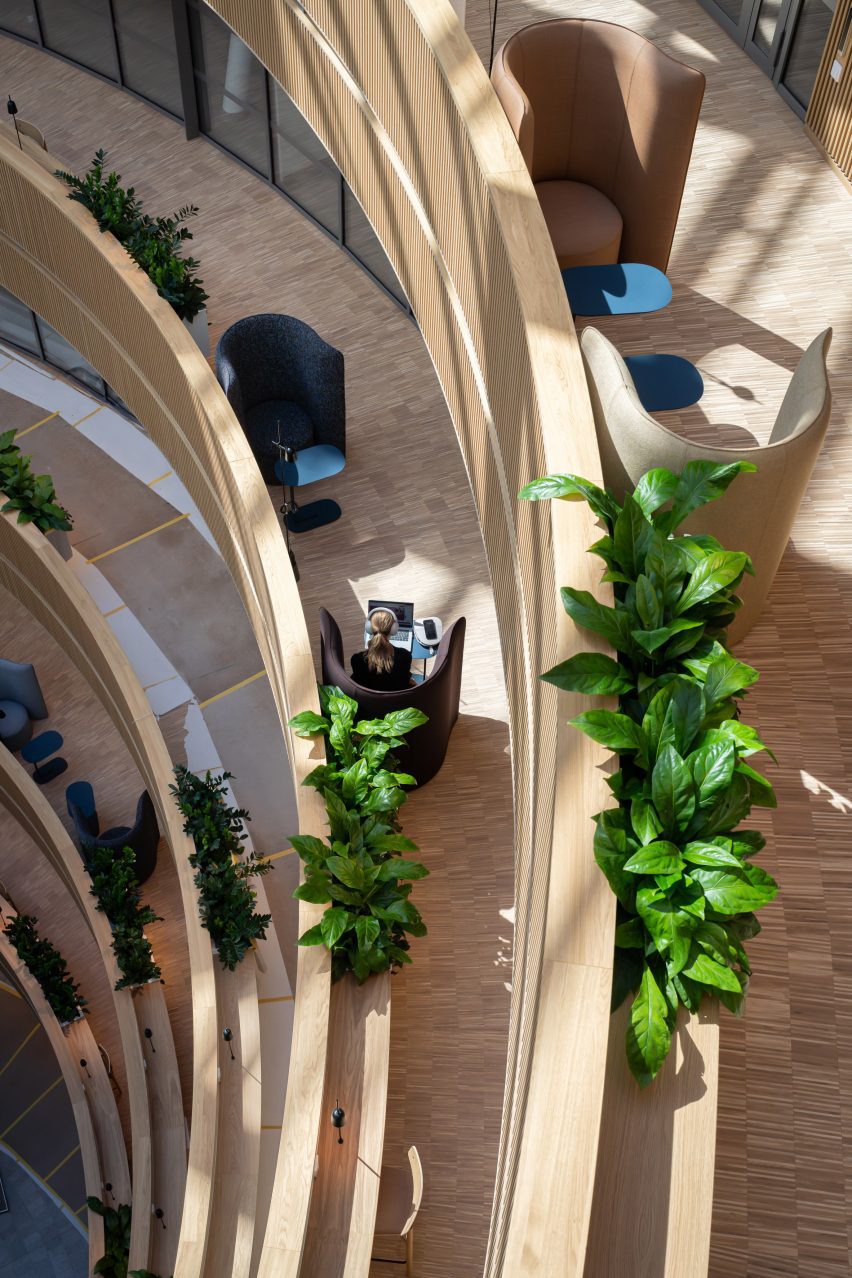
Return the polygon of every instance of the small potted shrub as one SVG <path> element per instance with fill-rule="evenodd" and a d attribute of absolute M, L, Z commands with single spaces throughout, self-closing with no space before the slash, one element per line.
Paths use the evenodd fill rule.
<path fill-rule="evenodd" d="M 154 961 L 151 945 L 144 933 L 145 925 L 162 920 L 149 905 L 140 905 L 140 889 L 135 874 L 135 853 L 128 846 L 118 851 L 108 848 L 94 846 L 85 848 L 85 862 L 92 881 L 91 893 L 95 897 L 98 910 L 106 914 L 112 931 L 112 946 L 121 975 L 115 989 L 130 988 L 161 980 L 160 969 Z"/>
<path fill-rule="evenodd" d="M 68 511 L 57 502 L 53 481 L 49 475 L 34 475 L 31 470 L 31 458 L 22 454 L 14 441 L 16 432 L 11 430 L 0 433 L 0 494 L 5 495 L 6 501 L 0 507 L 0 513 L 16 512 L 18 524 L 32 523 L 43 533 L 52 537 L 53 544 L 66 560 L 70 557 L 71 552 L 67 536 L 73 525 Z"/>

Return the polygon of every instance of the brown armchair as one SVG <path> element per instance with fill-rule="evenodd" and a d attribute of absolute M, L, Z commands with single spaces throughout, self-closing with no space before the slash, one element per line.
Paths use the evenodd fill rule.
<path fill-rule="evenodd" d="M 521 28 L 501 47 L 493 65 L 492 82 L 516 137 L 536 190 L 561 268 L 631 261 L 666 269 L 676 225 L 705 84 L 705 75 L 668 56 L 638 33 L 612 23 L 583 19 L 555 19 Z"/>
<path fill-rule="evenodd" d="M 407 746 L 398 752 L 401 767 L 415 777 L 419 786 L 423 786 L 436 775 L 443 763 L 452 730 L 458 718 L 466 620 L 462 617 L 445 630 L 433 662 L 433 671 L 424 682 L 400 691 L 384 692 L 365 688 L 353 681 L 344 653 L 340 629 L 331 614 L 321 607 L 320 618 L 322 679 L 324 684 L 336 686 L 357 702 L 362 718 L 379 718 L 393 710 L 414 707 L 428 715 L 428 721 L 406 735 Z"/>

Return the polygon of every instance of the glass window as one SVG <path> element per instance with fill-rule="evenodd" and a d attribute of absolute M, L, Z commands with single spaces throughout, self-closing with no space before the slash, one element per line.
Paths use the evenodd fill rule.
<path fill-rule="evenodd" d="M 193 7 L 189 9 L 201 130 L 265 176 L 269 177 L 269 136 L 265 70 L 245 44 L 210 9 Z"/>
<path fill-rule="evenodd" d="M 776 34 L 783 5 L 782 0 L 761 0 L 754 31 L 753 40 L 758 49 L 768 55 L 772 47 Z"/>
<path fill-rule="evenodd" d="M 0 10 L 0 30 L 5 30 L 17 35 L 22 36 L 35 42 L 39 41 L 38 29 L 32 0 L 3 0 Z"/>
<path fill-rule="evenodd" d="M 15 297 L 0 287 L 0 339 L 4 338 L 16 346 L 36 355 L 41 359 L 41 352 L 34 324 L 33 313 Z"/>
<path fill-rule="evenodd" d="M 339 239 L 340 235 L 340 180 L 338 171 L 322 144 L 290 98 L 276 81 L 269 78 L 274 168 L 274 180 L 285 192 Z"/>
<path fill-rule="evenodd" d="M 824 47 L 827 39 L 835 8 L 836 0 L 803 0 L 781 83 L 803 107 L 807 109 Z"/>
<path fill-rule="evenodd" d="M 39 318 L 38 325 L 47 361 L 92 389 L 101 397 L 105 397 L 105 386 L 102 378 L 80 353 L 46 322 Z"/>
<path fill-rule="evenodd" d="M 39 11 L 44 42 L 49 49 L 61 54 L 85 67 L 97 71 L 113 80 L 118 80 L 118 69 L 116 61 L 113 28 L 108 0 L 39 0 Z"/>
<path fill-rule="evenodd" d="M 137 0 L 112 0 L 124 84 L 146 98 L 181 118 L 183 114 L 171 0 L 145 0 L 143 5 Z"/>
<path fill-rule="evenodd" d="M 349 249 L 385 286 L 397 299 L 405 303 L 406 299 L 401 285 L 369 221 L 349 187 L 344 182 L 344 242 Z"/>

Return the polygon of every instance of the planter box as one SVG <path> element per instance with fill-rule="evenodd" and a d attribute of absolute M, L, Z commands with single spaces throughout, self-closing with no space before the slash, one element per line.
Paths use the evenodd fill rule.
<path fill-rule="evenodd" d="M 206 306 L 199 313 L 192 321 L 184 320 L 183 323 L 205 357 L 209 357 L 210 351 L 209 331 Z"/>
<path fill-rule="evenodd" d="M 72 1024 L 85 1019 L 85 1011 L 78 1007 L 78 1014 L 72 1019 L 74 1020 L 60 1022 L 60 1028 L 65 1032 L 69 1029 Z"/>
<path fill-rule="evenodd" d="M 49 540 L 51 544 L 65 561 L 69 561 L 71 558 L 72 550 L 67 531 L 63 530 L 51 529 L 45 535 Z"/>

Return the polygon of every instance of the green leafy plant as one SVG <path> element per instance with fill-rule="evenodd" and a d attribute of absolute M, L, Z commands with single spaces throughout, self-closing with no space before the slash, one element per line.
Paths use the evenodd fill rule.
<path fill-rule="evenodd" d="M 131 1232 L 132 1210 L 129 1204 L 120 1204 L 116 1209 L 108 1206 L 95 1196 L 89 1196 L 86 1201 L 89 1209 L 102 1217 L 104 1221 L 105 1254 L 95 1263 L 93 1273 L 101 1278 L 158 1278 L 153 1272 L 147 1269 L 140 1269 L 128 1272 L 128 1262 Z"/>
<path fill-rule="evenodd" d="M 175 767 L 176 784 L 170 787 L 185 818 L 184 831 L 192 837 L 196 848 L 189 859 L 196 872 L 194 880 L 200 895 L 199 909 L 202 923 L 211 935 L 223 967 L 234 970 L 254 941 L 265 937 L 272 915 L 255 912 L 256 894 L 249 884 L 250 877 L 267 873 L 272 864 L 254 852 L 246 855 L 243 846 L 245 835 L 243 824 L 250 817 L 247 811 L 229 806 L 225 797 L 232 774 L 226 771 L 215 777 L 208 771 L 201 779 L 181 764 Z"/>
<path fill-rule="evenodd" d="M 183 244 L 194 237 L 185 223 L 199 212 L 195 205 L 184 206 L 168 217 L 154 218 L 143 212 L 142 202 L 133 187 L 122 188 L 120 174 L 113 171 L 104 176 L 105 153 L 101 148 L 96 154 L 88 171 L 81 177 L 61 170 L 54 173 L 72 189 L 69 198 L 80 203 L 93 214 L 101 231 L 112 233 L 154 283 L 159 293 L 182 319 L 192 320 L 202 309 L 208 297 L 197 275 L 199 264 L 194 258 L 182 256 Z"/>
<path fill-rule="evenodd" d="M 641 1087 L 649 1084 L 665 1061 L 680 1004 L 695 1014 L 708 994 L 737 1014 L 743 1009 L 751 969 L 743 943 L 761 931 L 754 912 L 776 897 L 776 881 L 751 860 L 766 844 L 760 832 L 736 828 L 754 806 L 775 807 L 773 786 L 746 760 L 768 747 L 740 717 L 740 702 L 759 675 L 725 648 L 726 629 L 741 604 L 735 591 L 751 564 L 747 554 L 727 551 L 711 536 L 674 534 L 688 515 L 719 496 L 751 464 L 692 461 L 679 476 L 661 468 L 648 472 L 620 505 L 612 494 L 575 475 L 554 475 L 532 482 L 521 491 L 521 498 L 585 500 L 606 526 L 606 534 L 589 549 L 607 565 L 602 580 L 614 583 L 614 607 L 600 604 L 590 593 L 567 587 L 561 591 L 563 605 L 577 625 L 603 636 L 617 652 L 616 660 L 601 653 L 580 653 L 540 676 L 562 690 L 618 697 L 617 709 L 589 710 L 572 719 L 573 725 L 620 756 L 621 769 L 607 781 L 619 805 L 595 817 L 594 856 L 618 899 L 612 1010 L 633 994 L 626 1040 L 628 1063 Z"/>
<path fill-rule="evenodd" d="M 85 1009 L 86 1000 L 79 994 L 79 988 L 69 974 L 65 960 L 49 941 L 40 937 L 36 928 L 37 919 L 32 915 L 19 914 L 6 919 L 5 933 L 20 958 L 38 983 L 53 1013 L 61 1023 L 68 1023 L 76 1019 Z"/>
<path fill-rule="evenodd" d="M 141 894 L 135 871 L 135 854 L 129 846 L 118 851 L 108 848 L 88 845 L 84 848 L 86 867 L 92 880 L 91 894 L 96 898 L 97 909 L 106 915 L 112 927 L 112 946 L 121 974 L 115 988 L 121 989 L 161 978 L 160 969 L 154 961 L 151 945 L 144 933 L 144 926 L 162 920 L 150 906 L 140 904 Z"/>
<path fill-rule="evenodd" d="M 31 470 L 31 458 L 22 454 L 14 442 L 16 431 L 10 430 L 0 434 L 0 492 L 6 495 L 7 501 L 0 509 L 0 513 L 17 511 L 19 524 L 34 523 L 43 532 L 54 530 L 69 531 L 72 527 L 70 513 L 57 502 L 53 481 L 49 475 L 34 475 Z"/>
<path fill-rule="evenodd" d="M 289 721 L 295 733 L 303 737 L 324 736 L 328 761 L 314 769 L 302 782 L 322 792 L 331 831 L 327 840 L 301 834 L 290 839 L 305 865 L 305 880 L 293 894 L 299 899 L 328 906 L 320 922 L 300 936 L 299 945 L 326 945 L 332 956 L 332 976 L 335 981 L 350 971 L 361 984 L 372 974 L 396 969 L 410 961 L 408 936 L 423 936 L 427 930 L 419 913 L 409 899 L 412 882 L 429 874 L 423 864 L 396 854 L 418 852 L 417 844 L 401 835 L 398 814 L 407 796 L 402 787 L 416 784 L 412 775 L 399 771 L 393 751 L 404 745 L 405 734 L 426 721 L 426 716 L 415 708 L 395 711 L 378 720 L 356 720 L 358 704 L 334 686 L 320 687 L 321 715 L 306 711 Z"/>

